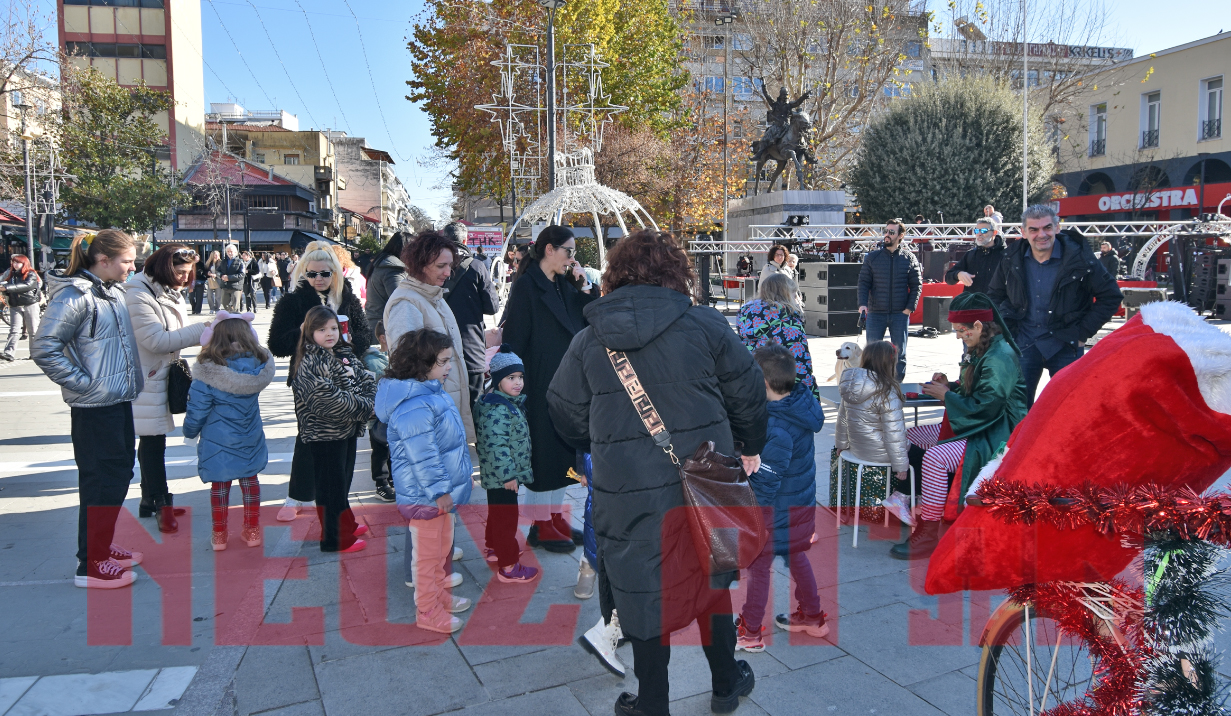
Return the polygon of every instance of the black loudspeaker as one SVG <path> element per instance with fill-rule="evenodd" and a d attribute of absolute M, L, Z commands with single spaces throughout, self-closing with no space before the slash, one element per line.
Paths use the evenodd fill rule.
<path fill-rule="evenodd" d="M 852 313 L 824 313 L 805 311 L 805 333 L 810 336 L 826 337 L 835 336 L 856 336 L 861 333 L 858 324 L 860 314 L 856 312 Z"/>
<path fill-rule="evenodd" d="M 926 251 L 922 253 L 922 279 L 926 281 L 929 280 L 938 282 L 942 282 L 950 260 L 950 255 L 948 251 Z"/>
<path fill-rule="evenodd" d="M 922 326 L 935 328 L 939 333 L 952 333 L 952 326 L 948 319 L 949 307 L 954 297 L 948 296 L 925 296 L 924 300 Z"/>
<path fill-rule="evenodd" d="M 828 287 L 857 287 L 862 263 L 821 263 L 818 278 L 821 285 Z"/>

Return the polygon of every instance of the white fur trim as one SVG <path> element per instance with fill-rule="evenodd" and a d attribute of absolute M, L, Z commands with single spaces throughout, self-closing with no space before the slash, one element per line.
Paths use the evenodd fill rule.
<path fill-rule="evenodd" d="M 1007 454 L 1008 450 L 1007 447 L 985 465 L 973 481 L 966 494 L 969 496 L 975 493 L 981 484 L 992 478 Z M 959 475 L 957 479 L 961 479 Z"/>
<path fill-rule="evenodd" d="M 1142 321 L 1156 332 L 1171 337 L 1189 358 L 1197 379 L 1199 390 L 1206 403 L 1212 410 L 1225 414 L 1231 414 L 1231 335 L 1206 322 L 1186 305 L 1172 301 L 1149 303 L 1141 306 Z"/>

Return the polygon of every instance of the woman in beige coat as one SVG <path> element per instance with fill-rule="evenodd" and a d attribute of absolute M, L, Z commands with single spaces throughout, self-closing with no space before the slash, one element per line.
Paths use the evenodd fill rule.
<path fill-rule="evenodd" d="M 401 336 L 410 331 L 427 328 L 445 333 L 454 341 L 453 359 L 454 365 L 443 387 L 458 406 L 469 442 L 475 442 L 474 428 L 471 413 L 471 400 L 464 361 L 461 334 L 452 311 L 445 300 L 443 285 L 451 274 L 454 257 L 454 243 L 439 232 L 429 230 L 421 233 L 406 244 L 401 257 L 407 271 L 385 306 L 383 321 L 388 343 L 392 351 Z"/>
<path fill-rule="evenodd" d="M 142 273 L 134 275 L 126 285 L 126 302 L 138 348 L 145 386 L 133 404 L 133 422 L 139 441 L 137 457 L 141 470 L 141 500 L 138 514 L 144 518 L 156 514 L 160 532 L 173 533 L 178 529 L 174 514 L 183 512 L 173 508 L 173 497 L 168 490 L 165 464 L 166 434 L 174 430 L 175 425 L 168 406 L 168 376 L 171 364 L 178 358 L 181 349 L 197 345 L 207 324 L 201 323 L 185 326 L 185 301 L 180 291 L 191 285 L 198 256 L 195 251 L 181 244 L 169 244 L 156 251 L 146 260 Z"/>

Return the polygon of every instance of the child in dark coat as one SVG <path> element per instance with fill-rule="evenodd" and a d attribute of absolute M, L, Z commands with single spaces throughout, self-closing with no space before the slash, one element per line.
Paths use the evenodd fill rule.
<path fill-rule="evenodd" d="M 806 553 L 815 529 L 815 459 L 814 436 L 823 426 L 824 416 L 820 405 L 807 385 L 797 380 L 795 359 L 787 349 L 777 343 L 755 350 L 754 357 L 764 374 L 769 414 L 766 445 L 761 453 L 761 468 L 751 481 L 759 503 L 764 507 L 772 507 L 772 523 L 764 551 L 750 566 L 747 598 L 737 623 L 737 649 L 752 652 L 764 651 L 762 623 L 769 596 L 769 576 L 774 556 L 786 556 L 799 607 L 793 613 L 776 615 L 774 622 L 786 631 L 801 631 L 819 639 L 828 634 L 826 616 L 821 609 L 814 575 Z"/>

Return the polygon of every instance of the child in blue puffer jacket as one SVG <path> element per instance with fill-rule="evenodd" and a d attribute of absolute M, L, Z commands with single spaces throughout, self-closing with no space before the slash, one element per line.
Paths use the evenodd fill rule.
<path fill-rule="evenodd" d="M 390 357 L 384 379 L 379 382 L 376 400 L 376 417 L 386 425 L 391 457 L 392 475 L 399 512 L 409 521 L 413 539 L 415 599 L 417 611 L 416 626 L 431 631 L 448 634 L 461 629 L 462 620 L 451 615 L 469 609 L 470 600 L 450 595 L 450 566 L 453 550 L 453 510 L 469 501 L 472 487 L 472 465 L 459 407 L 441 386 L 451 370 L 452 338 L 429 328 L 405 333 Z"/>
<path fill-rule="evenodd" d="M 259 393 L 274 378 L 275 366 L 271 354 L 260 345 L 251 323 L 254 314 L 246 313 L 236 317 L 221 310 L 212 325 L 201 336 L 202 347 L 193 374 L 183 431 L 186 438 L 200 437 L 197 450 L 199 475 L 204 482 L 211 484 L 212 532 L 211 545 L 216 552 L 227 548 L 227 515 L 232 481 L 238 478 L 243 496 L 244 526 L 240 536 L 250 548 L 262 544 L 259 522 L 260 492 L 257 474 L 266 467 L 268 455 L 259 405 Z"/>
<path fill-rule="evenodd" d="M 788 349 L 774 342 L 753 352 L 764 375 L 769 413 L 766 444 L 761 453 L 761 467 L 750 479 L 759 504 L 772 509 L 772 521 L 767 519 L 769 538 L 763 552 L 749 567 L 749 585 L 746 600 L 737 623 L 737 649 L 752 652 L 764 651 L 762 625 L 769 596 L 770 569 L 775 556 L 786 557 L 799 606 L 794 613 L 777 615 L 773 621 L 782 629 L 821 638 L 829 632 L 825 615 L 821 608 L 815 579 L 807 554 L 815 528 L 815 434 L 823 427 L 824 415 L 808 384 L 797 380 L 796 360 Z"/>

